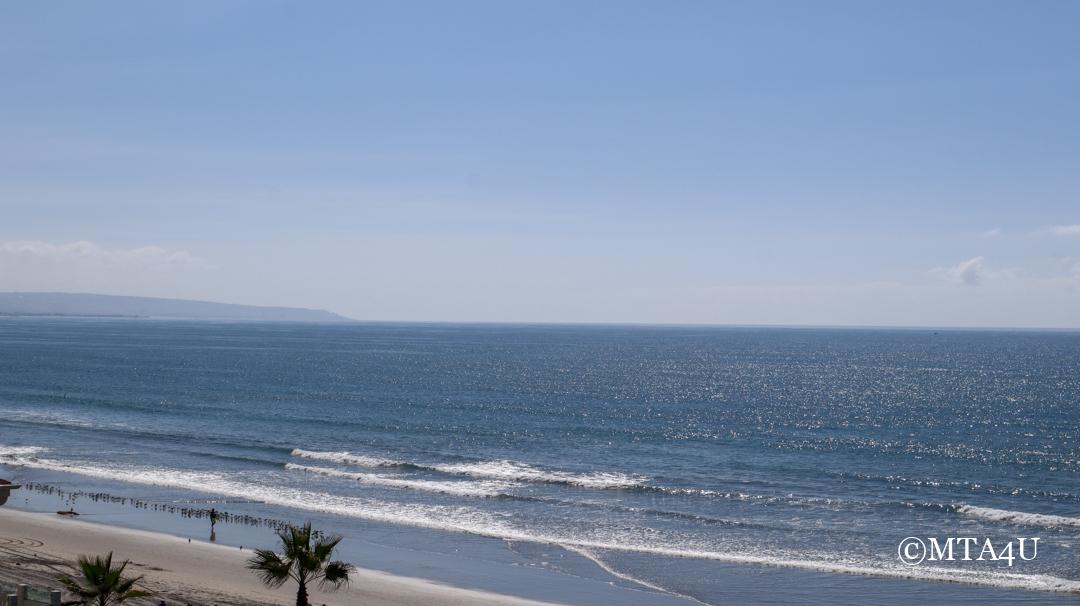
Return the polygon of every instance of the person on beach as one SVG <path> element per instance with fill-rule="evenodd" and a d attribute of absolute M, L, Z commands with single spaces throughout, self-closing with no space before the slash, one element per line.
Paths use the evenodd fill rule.
<path fill-rule="evenodd" d="M 215 508 L 212 508 L 209 513 L 209 516 L 211 524 L 211 531 L 209 539 L 212 542 L 216 542 L 216 524 L 218 520 L 218 513 Z"/>

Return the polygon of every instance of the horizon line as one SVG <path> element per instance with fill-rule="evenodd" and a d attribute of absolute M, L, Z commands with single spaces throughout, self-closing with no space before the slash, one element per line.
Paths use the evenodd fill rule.
<path fill-rule="evenodd" d="M 265 304 L 236 303 L 186 298 L 139 295 L 122 295 L 103 293 L 60 291 L 0 291 L 0 294 L 84 295 L 110 297 L 148 299 L 275 309 L 287 309 L 324 312 L 338 316 L 341 320 L 333 322 L 309 321 L 281 321 L 141 316 L 126 318 L 102 315 L 5 314 L 0 311 L 0 317 L 47 317 L 57 319 L 133 319 L 169 321 L 244 322 L 255 323 L 262 322 L 324 324 L 406 324 L 536 326 L 695 328 L 747 328 L 802 329 L 889 330 L 1005 331 L 1028 332 L 1080 332 L 1080 326 L 1070 327 L 1055 326 L 955 325 L 858 324 L 755 322 L 746 323 L 704 322 L 597 321 L 583 320 L 548 321 L 540 320 L 441 320 L 399 319 L 357 319 L 326 308 Z"/>

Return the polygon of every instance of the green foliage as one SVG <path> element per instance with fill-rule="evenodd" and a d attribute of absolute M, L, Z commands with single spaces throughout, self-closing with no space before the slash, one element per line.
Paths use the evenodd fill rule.
<path fill-rule="evenodd" d="M 331 560 L 334 551 L 343 538 L 337 535 L 326 536 L 313 532 L 310 523 L 300 527 L 291 526 L 278 532 L 282 550 L 282 554 L 266 549 L 258 549 L 246 566 L 260 577 L 263 583 L 272 588 L 280 587 L 290 580 L 298 584 L 296 606 L 309 606 L 307 587 L 314 583 L 325 589 L 337 590 L 348 583 L 350 574 L 354 569 L 349 563 Z"/>
<path fill-rule="evenodd" d="M 64 577 L 57 579 L 66 589 L 77 597 L 75 604 L 106 606 L 118 604 L 130 599 L 149 596 L 149 593 L 134 589 L 134 585 L 142 581 L 142 576 L 126 578 L 122 575 L 129 562 L 126 560 L 117 567 L 113 567 L 113 555 L 111 551 L 107 556 L 79 556 L 78 563 L 80 578 Z"/>

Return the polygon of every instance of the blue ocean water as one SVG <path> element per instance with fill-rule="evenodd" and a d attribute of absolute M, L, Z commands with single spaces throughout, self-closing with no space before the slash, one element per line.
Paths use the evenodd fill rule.
<path fill-rule="evenodd" d="M 114 319 L 0 318 L 0 475 L 43 486 L 140 500 L 153 510 L 211 504 L 233 517 L 303 520 L 356 538 L 357 560 L 379 567 L 371 545 L 396 554 L 394 567 L 439 578 L 440 558 L 508 564 L 635 589 L 638 603 L 721 602 L 735 595 L 751 601 L 774 587 L 773 604 L 812 588 L 843 602 L 880 595 L 885 581 L 901 595 L 912 589 L 981 601 L 987 594 L 1035 604 L 1080 596 L 1080 332 L 376 324 L 341 325 L 220 323 Z M 1004 542 L 1016 537 L 1040 537 L 1038 558 L 1009 565 L 986 561 L 906 565 L 897 559 L 897 544 L 907 536 L 977 536 Z M 114 503 L 110 521 L 147 526 Z M 546 597 L 574 598 L 574 586 Z M 604 597 L 582 595 L 581 603 L 603 602 Z"/>

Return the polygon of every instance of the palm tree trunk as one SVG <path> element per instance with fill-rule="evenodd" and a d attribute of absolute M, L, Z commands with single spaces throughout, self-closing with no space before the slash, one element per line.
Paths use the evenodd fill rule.
<path fill-rule="evenodd" d="M 296 606 L 309 606 L 308 595 L 305 582 L 302 579 L 299 583 L 296 602 Z"/>

